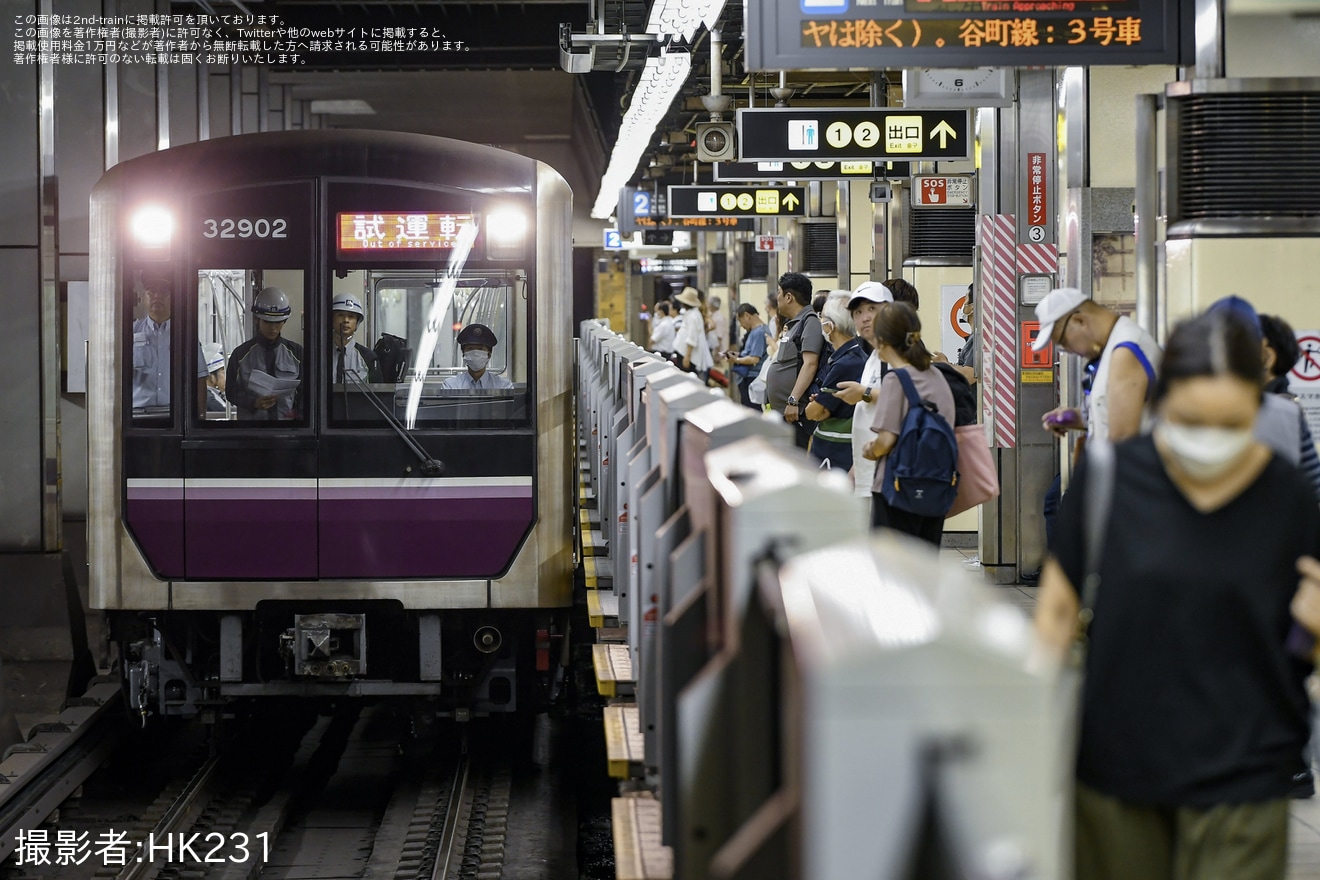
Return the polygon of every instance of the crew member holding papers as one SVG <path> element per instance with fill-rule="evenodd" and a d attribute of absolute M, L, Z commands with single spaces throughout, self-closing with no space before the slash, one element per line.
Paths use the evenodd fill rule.
<path fill-rule="evenodd" d="M 235 406 L 239 420 L 277 420 L 299 418 L 298 399 L 303 354 L 302 347 L 281 337 L 282 330 L 291 312 L 288 296 L 280 288 L 268 287 L 262 290 L 254 300 L 251 311 L 257 318 L 258 334 L 235 349 L 230 359 L 226 382 L 225 396 Z"/>

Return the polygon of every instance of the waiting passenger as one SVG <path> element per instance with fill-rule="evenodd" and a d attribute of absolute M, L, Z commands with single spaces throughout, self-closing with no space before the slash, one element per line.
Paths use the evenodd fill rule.
<path fill-rule="evenodd" d="M 1298 563 L 1311 567 L 1320 551 L 1320 509 L 1296 470 L 1251 436 L 1260 403 L 1260 347 L 1240 322 L 1212 313 L 1180 324 L 1168 341 L 1154 392 L 1155 430 L 1113 448 L 1112 488 L 1095 570 L 1099 586 L 1091 604 L 1076 772 L 1076 877 L 1080 880 L 1147 878 L 1285 878 L 1291 780 L 1309 733 L 1309 704 L 1302 682 L 1308 669 L 1285 648 L 1293 599 L 1313 598 L 1314 584 L 1299 586 Z M 1063 654 L 1079 633 L 1079 588 L 1088 578 L 1085 522 L 1094 499 L 1092 455 L 1083 458 L 1063 503 L 1054 542 L 1042 576 L 1035 623 L 1042 641 Z"/>
<path fill-rule="evenodd" d="M 869 354 L 864 343 L 855 333 L 855 328 L 848 306 L 853 295 L 848 291 L 833 291 L 828 297 L 822 309 L 822 327 L 832 348 L 817 376 L 819 391 L 808 401 L 804 414 L 806 418 L 816 424 L 809 451 L 813 458 L 831 468 L 848 471 L 853 465 L 852 434 L 854 407 L 837 396 L 842 383 L 859 381 Z"/>
<path fill-rule="evenodd" d="M 171 282 L 163 276 L 151 274 L 142 276 L 141 285 L 141 300 L 147 311 L 146 315 L 133 323 L 133 409 L 170 406 L 171 370 L 170 343 L 172 304 Z"/>
<path fill-rule="evenodd" d="M 207 374 L 205 382 L 206 396 L 205 412 L 227 413 L 229 408 L 224 392 L 226 377 L 225 365 L 226 361 L 221 344 L 216 341 L 203 344 L 203 351 Z"/>
<path fill-rule="evenodd" d="M 1263 355 L 1265 364 L 1267 384 L 1265 390 L 1270 393 L 1292 396 L 1289 386 L 1289 373 L 1301 358 L 1302 354 L 1293 329 L 1289 323 L 1280 317 L 1268 315 L 1259 315 L 1259 323 L 1263 338 Z"/>
<path fill-rule="evenodd" d="M 1086 397 L 1085 413 L 1075 408 L 1059 407 L 1044 415 L 1044 428 L 1062 437 L 1070 430 L 1085 430 L 1088 439 L 1103 438 L 1115 443 L 1136 435 L 1141 429 L 1143 409 L 1155 382 L 1154 362 L 1159 356 L 1159 346 L 1153 336 L 1134 321 L 1095 303 L 1075 288 L 1059 288 L 1049 292 L 1034 308 L 1041 327 L 1032 349 L 1040 352 L 1052 342 L 1063 350 L 1086 359 L 1086 375 L 1082 382 Z"/>
<path fill-rule="evenodd" d="M 676 364 L 685 371 L 694 373 L 704 378 L 714 361 L 706 339 L 705 318 L 700 297 L 695 288 L 685 287 L 673 300 L 681 310 L 676 322 L 676 332 L 674 357 Z"/>
<path fill-rule="evenodd" d="M 974 327 L 974 307 L 973 303 L 974 285 L 969 284 L 960 314 L 963 322 L 973 329 L 957 353 L 954 365 L 955 370 L 966 379 L 969 385 L 974 385 L 977 381 L 976 365 L 978 342 Z M 936 362 L 948 362 L 947 356 L 943 353 L 937 351 L 933 356 Z"/>
<path fill-rule="evenodd" d="M 1302 470 L 1320 501 L 1320 459 L 1304 412 L 1291 394 L 1265 393 L 1255 427 L 1255 438 L 1265 444 L 1286 461 Z M 1261 348 L 1262 358 L 1261 384 L 1263 388 L 1268 388 L 1270 366 L 1276 359 L 1271 357 L 1273 350 L 1264 342 L 1261 319 L 1248 301 L 1235 295 L 1220 299 L 1211 305 L 1207 312 L 1223 312 L 1226 316 L 1241 321 L 1251 336 Z"/>
<path fill-rule="evenodd" d="M 258 334 L 238 346 L 231 355 L 225 389 L 226 398 L 235 406 L 238 419 L 271 421 L 297 418 L 303 353 L 301 346 L 282 337 L 282 330 L 291 313 L 289 298 L 280 288 L 268 287 L 261 290 L 250 309 L 257 319 Z"/>
<path fill-rule="evenodd" d="M 361 303 L 356 297 L 340 293 L 332 300 L 332 328 L 333 332 L 332 375 L 334 384 L 341 385 L 351 382 L 349 376 L 356 376 L 361 382 L 381 382 L 375 353 L 362 344 L 353 342 L 353 337 L 361 321 L 365 319 L 365 311 Z"/>
<path fill-rule="evenodd" d="M 916 311 L 920 311 L 920 300 L 919 293 L 913 284 L 902 278 L 895 277 L 883 281 L 884 286 L 891 292 L 894 302 L 907 303 Z"/>
<path fill-rule="evenodd" d="M 893 302 L 892 295 L 886 287 L 878 282 L 867 281 L 858 285 L 849 301 L 849 311 L 858 335 L 869 352 L 858 382 L 840 381 L 836 395 L 845 403 L 854 407 L 851 430 L 852 470 L 856 496 L 871 499 L 876 463 L 864 457 L 863 450 L 875 436 L 871 429 L 877 404 L 876 391 L 887 369 L 877 350 L 874 335 L 874 320 L 885 304 Z"/>
<path fill-rule="evenodd" d="M 812 288 L 810 280 L 800 273 L 787 272 L 778 279 L 778 308 L 783 323 L 779 335 L 778 348 L 768 370 L 766 382 L 767 401 L 771 409 L 796 428 L 794 435 L 796 446 L 807 449 L 813 426 L 802 417 L 807 394 L 816 376 L 827 344 L 819 318 L 811 308 Z"/>
<path fill-rule="evenodd" d="M 672 354 L 674 349 L 675 333 L 675 320 L 671 314 L 671 307 L 668 302 L 663 300 L 655 304 L 649 341 L 651 350 L 668 359 Z"/>
<path fill-rule="evenodd" d="M 484 391 L 510 389 L 514 387 L 512 382 L 503 376 L 487 370 L 494 347 L 499 343 L 491 328 L 481 324 L 468 324 L 458 334 L 456 340 L 461 350 L 466 371 L 446 378 L 441 385 L 442 389 L 455 390 Z"/>
<path fill-rule="evenodd" d="M 1159 345 L 1151 334 L 1133 321 L 1093 302 L 1075 287 L 1052 289 L 1034 309 L 1041 326 L 1032 350 L 1041 351 L 1052 342 L 1061 349 L 1087 360 L 1081 385 L 1085 393 L 1084 410 L 1061 406 L 1044 414 L 1041 425 L 1059 437 L 1070 431 L 1086 431 L 1086 440 L 1105 439 L 1114 444 L 1141 432 L 1143 411 L 1155 384 L 1154 362 L 1159 358 Z M 1060 497 L 1061 479 L 1056 475 L 1043 500 L 1048 545 Z M 1025 575 L 1022 580 L 1031 582 L 1034 577 Z"/>
<path fill-rule="evenodd" d="M 863 450 L 863 458 L 877 462 L 872 489 L 872 528 L 886 527 L 915 536 L 939 547 L 943 531 L 945 515 L 925 516 L 891 506 L 882 495 L 885 467 L 881 460 L 891 452 L 896 444 L 909 408 L 909 403 L 896 370 L 905 369 L 921 399 L 933 404 L 952 430 L 956 417 L 953 394 L 942 372 L 932 367 L 932 358 L 921 339 L 921 324 L 915 310 L 908 303 L 893 303 L 886 306 L 873 321 L 873 332 L 877 352 L 890 368 L 880 385 L 875 416 L 870 429 L 877 435 Z"/>
<path fill-rule="evenodd" d="M 749 397 L 750 386 L 761 370 L 762 363 L 767 353 L 767 330 L 755 307 L 749 303 L 739 304 L 736 312 L 738 323 L 745 333 L 740 351 L 730 350 L 727 354 L 730 360 L 741 404 L 759 410 L 760 406 L 752 402 Z"/>

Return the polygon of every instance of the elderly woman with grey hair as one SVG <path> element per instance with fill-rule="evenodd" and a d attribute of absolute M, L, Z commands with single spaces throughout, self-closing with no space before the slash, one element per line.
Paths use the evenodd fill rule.
<path fill-rule="evenodd" d="M 806 418 L 817 423 L 808 452 L 824 466 L 849 471 L 853 462 L 851 435 L 854 406 L 835 396 L 841 382 L 860 380 L 869 350 L 857 335 L 848 306 L 852 293 L 840 289 L 829 294 L 821 310 L 822 327 L 833 350 L 823 363 L 817 376 L 818 391 L 811 397 L 804 414 Z"/>

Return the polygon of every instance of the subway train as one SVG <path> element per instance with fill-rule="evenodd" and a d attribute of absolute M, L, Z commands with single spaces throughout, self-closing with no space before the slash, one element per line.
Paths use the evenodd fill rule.
<path fill-rule="evenodd" d="M 497 149 L 441 138 L 399 133 L 319 130 L 241 135 L 181 146 L 123 162 L 106 173 L 92 192 L 89 370 L 89 546 L 92 608 L 104 610 L 133 713 L 214 717 L 243 698 L 401 698 L 427 719 L 505 713 L 523 718 L 548 705 L 558 684 L 575 563 L 575 496 L 570 483 L 572 427 L 571 358 L 571 193 L 564 179 L 544 163 Z"/>

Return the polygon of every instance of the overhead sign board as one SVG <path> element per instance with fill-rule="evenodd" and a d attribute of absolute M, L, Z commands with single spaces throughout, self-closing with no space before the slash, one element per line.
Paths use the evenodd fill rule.
<path fill-rule="evenodd" d="M 968 159 L 972 146 L 970 110 L 845 109 L 836 108 L 788 109 L 743 109 L 737 111 L 739 161 L 835 161 L 900 159 L 905 161 Z"/>
<path fill-rule="evenodd" d="M 718 182 L 786 180 L 803 181 L 807 180 L 866 179 L 875 177 L 906 178 L 910 176 L 910 167 L 908 162 L 874 162 L 864 161 L 815 161 L 721 162 L 713 163 L 713 179 Z"/>
<path fill-rule="evenodd" d="M 702 216 L 700 217 L 637 218 L 636 226 L 643 231 L 654 229 L 678 231 L 687 230 L 726 231 L 755 229 L 755 225 L 753 219 L 722 216 Z"/>
<path fill-rule="evenodd" d="M 668 204 L 671 217 L 770 217 L 801 216 L 805 214 L 805 188 L 782 186 L 746 186 L 694 185 L 690 186 L 669 186 L 668 191 Z"/>
<path fill-rule="evenodd" d="M 938 176 L 918 176 L 913 179 L 914 204 L 924 207 L 964 207 L 972 205 L 972 177 L 965 175 L 940 175 Z"/>
<path fill-rule="evenodd" d="M 997 0 L 904 0 L 877 6 L 873 0 L 765 0 L 746 4 L 746 54 L 748 71 L 801 70 L 872 70 L 917 67 L 1136 65 L 1184 63 L 1191 55 L 1193 0 Z"/>

